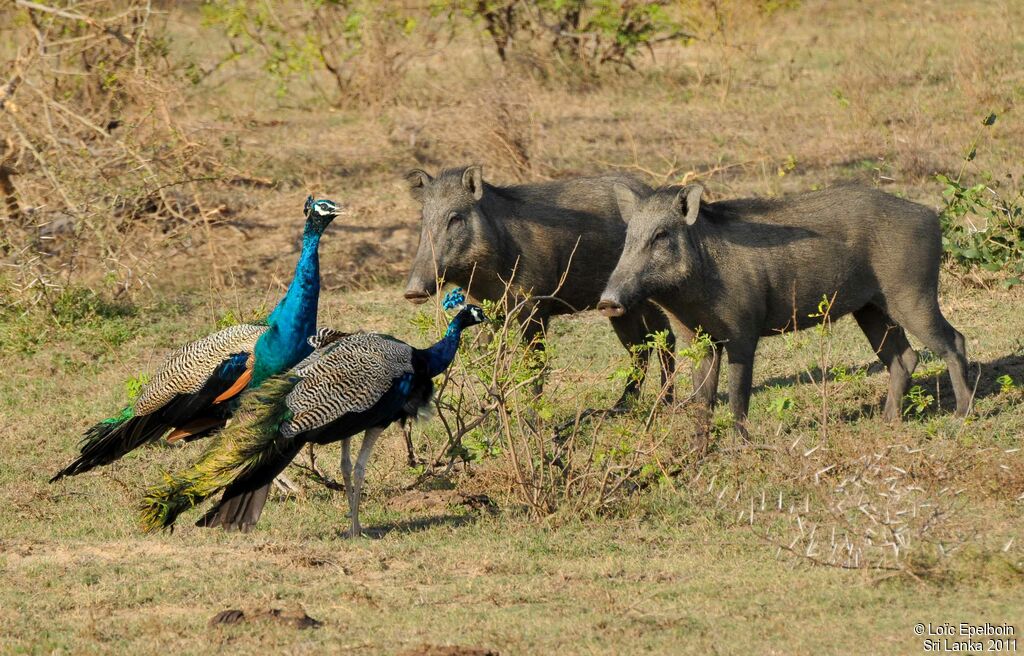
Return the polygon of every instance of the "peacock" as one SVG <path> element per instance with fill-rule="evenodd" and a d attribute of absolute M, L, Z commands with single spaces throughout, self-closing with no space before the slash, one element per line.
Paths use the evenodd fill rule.
<path fill-rule="evenodd" d="M 433 378 L 446 370 L 455 357 L 463 330 L 486 320 L 482 308 L 465 304 L 464 294 L 456 288 L 442 302 L 446 310 L 458 309 L 442 338 L 429 348 L 418 349 L 393 337 L 374 333 L 343 333 L 322 327 L 311 341 L 316 350 L 288 374 L 270 378 L 262 386 L 243 395 L 234 421 L 218 434 L 194 466 L 179 475 L 168 475 L 165 481 L 147 491 L 142 508 L 142 527 L 148 531 L 172 527 L 178 515 L 224 489 L 222 498 L 196 525 L 249 531 L 259 519 L 273 481 L 306 444 L 342 443 L 341 467 L 350 511 L 350 538 L 360 535 L 359 508 L 367 461 L 379 436 L 391 423 L 417 417 L 429 408 L 433 394 Z M 351 437 L 366 431 L 353 469 L 350 448 Z"/>
<path fill-rule="evenodd" d="M 294 276 L 285 295 L 264 322 L 234 325 L 182 346 L 171 353 L 132 404 L 115 416 L 99 422 L 86 432 L 80 445 L 80 456 L 50 479 L 51 483 L 113 462 L 143 444 L 157 440 L 169 431 L 168 440 L 197 439 L 225 425 L 233 410 L 233 399 L 248 387 L 257 387 L 269 378 L 286 371 L 312 352 L 308 339 L 315 334 L 320 284 L 318 247 L 322 234 L 340 211 L 339 205 L 332 201 L 308 196 L 304 206 L 305 223 L 301 252 Z"/>

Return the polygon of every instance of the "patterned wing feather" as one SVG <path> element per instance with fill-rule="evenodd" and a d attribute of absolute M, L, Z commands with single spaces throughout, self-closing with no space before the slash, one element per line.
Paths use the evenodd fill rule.
<path fill-rule="evenodd" d="M 247 324 L 238 324 L 184 345 L 170 354 L 148 384 L 144 387 L 134 405 L 134 415 L 144 415 L 156 411 L 178 395 L 198 392 L 225 359 L 234 354 L 246 352 L 252 353 L 260 336 L 268 330 L 267 326 Z"/>
<path fill-rule="evenodd" d="M 315 350 L 293 368 L 292 374 L 302 377 L 305 377 L 313 365 L 317 363 L 322 356 L 330 351 L 329 346 L 338 340 L 356 334 L 338 331 L 330 328 L 322 327 L 317 330 L 316 334 L 308 338 L 308 342 Z"/>
<path fill-rule="evenodd" d="M 340 331 L 327 327 L 319 327 L 315 335 L 308 338 L 308 343 L 315 349 L 322 348 L 337 340 L 350 335 L 354 333 Z"/>
<path fill-rule="evenodd" d="M 348 413 L 364 411 L 372 407 L 388 390 L 396 378 L 412 373 L 412 347 L 405 343 L 383 335 L 368 333 L 356 333 L 332 342 L 316 360 L 303 369 L 302 378 L 289 394 L 286 403 L 293 416 L 281 425 L 280 433 L 289 438 L 301 433 L 321 427 Z"/>

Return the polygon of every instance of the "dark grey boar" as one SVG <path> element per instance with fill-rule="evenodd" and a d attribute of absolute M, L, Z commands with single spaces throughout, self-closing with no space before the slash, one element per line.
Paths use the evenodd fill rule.
<path fill-rule="evenodd" d="M 422 204 L 422 232 L 404 296 L 413 303 L 422 303 L 437 291 L 438 279 L 464 287 L 473 298 L 496 301 L 504 295 L 507 281 L 512 280 L 514 292 L 538 296 L 555 295 L 558 300 L 541 301 L 523 311 L 524 338 L 529 343 L 546 327 L 550 316 L 578 312 L 595 307 L 621 251 L 626 231 L 612 187 L 616 184 L 633 193 L 643 193 L 645 186 L 628 176 L 583 177 L 550 182 L 501 187 L 484 182 L 480 165 L 444 170 L 435 178 L 420 169 L 406 175 L 412 197 Z M 644 343 L 650 333 L 669 329 L 668 317 L 652 303 L 638 301 L 633 313 L 610 319 L 616 334 L 627 349 Z M 638 393 L 643 378 L 629 382 L 618 405 L 625 404 Z M 671 380 L 675 359 L 666 354 L 662 369 L 663 384 Z M 641 373 L 646 369 L 649 356 L 645 350 L 635 362 Z M 669 347 L 675 343 L 670 331 Z"/>
<path fill-rule="evenodd" d="M 958 415 L 967 415 L 973 396 L 966 379 L 967 361 L 963 336 L 949 324 L 940 311 L 937 295 L 941 249 L 940 221 L 931 209 L 876 190 L 854 186 L 841 186 L 781 200 L 736 200 L 701 204 L 702 186 L 669 187 L 647 192 L 625 184 L 613 188 L 628 229 L 624 250 L 597 307 L 608 317 L 625 317 L 651 299 L 692 330 L 700 327 L 729 354 L 729 404 L 741 433 L 745 433 L 755 351 L 760 338 L 817 324 L 818 307 L 823 298 L 834 299 L 829 315 L 832 320 L 851 312 L 891 376 L 883 415 L 888 422 L 899 418 L 902 399 L 918 360 L 904 333 L 909 331 L 946 362 L 955 393 Z M 716 398 L 720 357 L 708 358 L 694 380 L 707 379 L 699 394 L 710 407 Z"/>

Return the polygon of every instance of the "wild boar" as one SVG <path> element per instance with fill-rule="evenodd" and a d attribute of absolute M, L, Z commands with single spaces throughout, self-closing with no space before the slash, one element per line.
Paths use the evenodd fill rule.
<path fill-rule="evenodd" d="M 551 316 L 593 309 L 621 251 L 626 231 L 612 187 L 618 185 L 632 193 L 643 193 L 646 186 L 627 176 L 582 177 L 549 182 L 500 187 L 484 182 L 481 166 L 442 170 L 436 178 L 419 169 L 406 175 L 412 197 L 422 205 L 422 231 L 404 297 L 415 303 L 423 303 L 438 290 L 438 283 L 445 281 L 464 287 L 474 299 L 498 301 L 511 280 L 513 293 L 556 298 L 534 302 L 522 312 L 524 339 L 530 344 L 546 327 Z M 627 351 L 646 342 L 650 333 L 669 330 L 669 354 L 663 354 L 662 381 L 667 389 L 666 400 L 671 400 L 671 379 L 674 369 L 673 338 L 666 315 L 652 303 L 639 301 L 632 313 L 610 319 L 614 330 Z M 641 375 L 628 383 L 617 405 L 621 407 L 638 394 L 650 355 L 642 349 L 635 362 Z"/>
<path fill-rule="evenodd" d="M 890 375 L 884 418 L 892 422 L 900 417 L 901 402 L 918 360 L 904 332 L 908 331 L 946 361 L 956 399 L 956 414 L 967 415 L 973 398 L 966 376 L 967 364 L 964 337 L 943 318 L 937 297 L 942 239 L 937 215 L 928 208 L 873 189 L 847 185 L 779 200 L 751 199 L 701 203 L 703 188 L 698 184 L 647 191 L 619 183 L 613 188 L 628 229 L 623 251 L 603 293 L 598 309 L 611 318 L 625 317 L 651 299 L 692 330 L 700 327 L 729 354 L 729 404 L 740 432 L 745 434 L 755 352 L 760 337 L 806 328 L 823 320 L 818 309 L 823 299 L 833 302 L 827 316 L 833 320 L 851 312 Z M 709 407 L 715 403 L 720 358 L 716 355 L 706 360 L 694 380 L 707 379 L 699 394 Z"/>

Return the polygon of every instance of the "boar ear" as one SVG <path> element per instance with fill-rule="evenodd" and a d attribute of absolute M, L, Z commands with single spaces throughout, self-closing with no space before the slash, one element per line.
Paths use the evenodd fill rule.
<path fill-rule="evenodd" d="M 620 214 L 623 220 L 628 222 L 635 212 L 638 198 L 636 193 L 627 185 L 621 182 L 617 182 L 613 184 L 613 190 Z"/>
<path fill-rule="evenodd" d="M 471 193 L 475 199 L 479 201 L 482 197 L 484 191 L 483 186 L 482 167 L 478 165 L 474 165 L 466 168 L 462 177 L 462 183 L 465 189 Z"/>
<path fill-rule="evenodd" d="M 411 196 L 416 200 L 421 202 L 425 188 L 433 179 L 429 174 L 422 170 L 418 169 L 413 169 L 406 174 L 405 178 L 408 183 Z"/>
<path fill-rule="evenodd" d="M 698 184 L 690 184 L 681 188 L 676 195 L 675 204 L 676 209 L 687 225 L 693 226 L 698 218 L 701 198 L 704 188 Z"/>

